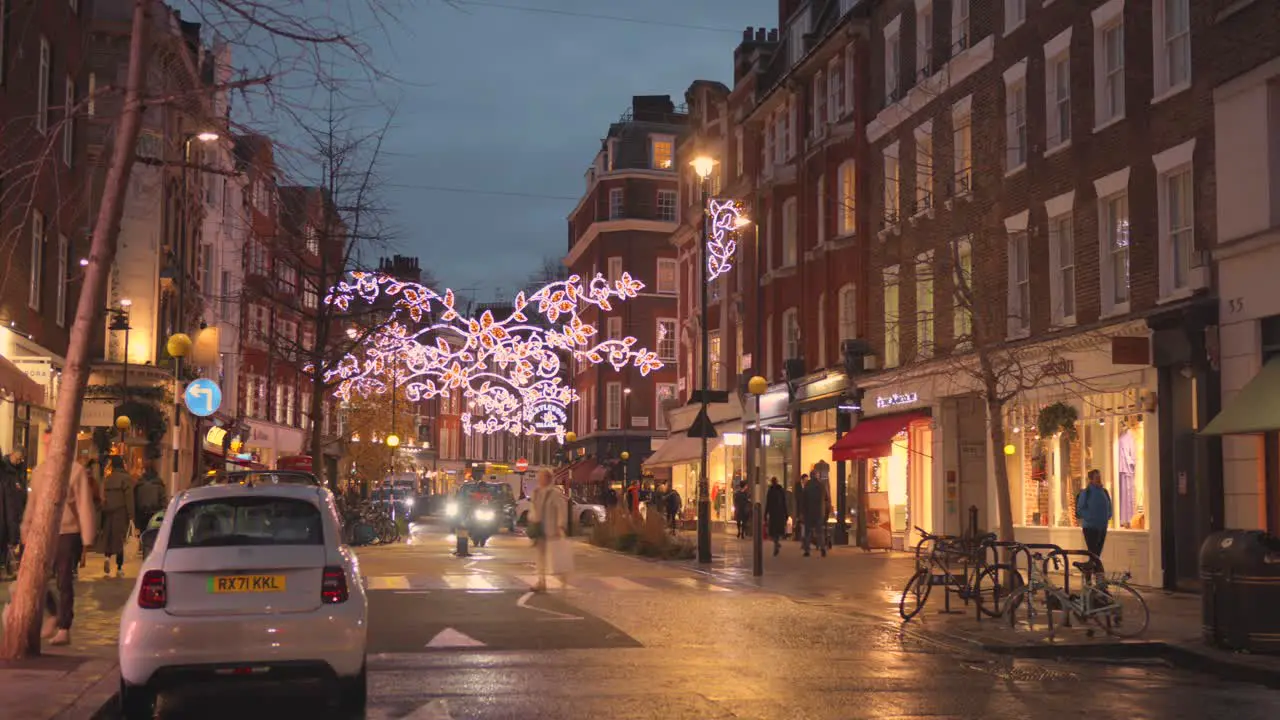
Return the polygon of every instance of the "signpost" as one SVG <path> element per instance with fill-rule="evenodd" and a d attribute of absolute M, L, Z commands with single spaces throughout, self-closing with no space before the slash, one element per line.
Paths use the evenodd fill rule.
<path fill-rule="evenodd" d="M 222 396 L 220 388 L 215 381 L 207 378 L 200 378 L 189 383 L 184 394 L 184 402 L 188 410 L 196 417 L 207 417 L 215 413 L 221 405 Z"/>
<path fill-rule="evenodd" d="M 529 467 L 529 463 L 527 459 L 522 457 L 518 459 L 515 464 L 515 468 L 516 472 L 521 473 L 526 473 Z"/>

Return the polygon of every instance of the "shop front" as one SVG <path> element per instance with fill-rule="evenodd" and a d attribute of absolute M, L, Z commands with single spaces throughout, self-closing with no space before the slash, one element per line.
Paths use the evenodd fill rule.
<path fill-rule="evenodd" d="M 835 462 L 853 461 L 856 465 L 860 500 L 859 512 L 863 520 L 861 541 L 866 549 L 908 549 L 913 543 L 912 528 L 916 526 L 928 529 L 933 527 L 933 419 L 929 409 L 924 408 L 859 419 L 850 432 L 829 448 Z"/>
<path fill-rule="evenodd" d="M 732 522 L 732 496 L 734 485 L 745 477 L 745 439 L 741 403 L 736 395 L 731 393 L 728 403 L 713 404 L 709 408 L 709 416 L 716 430 L 716 437 L 707 439 L 708 479 L 713 522 Z M 693 523 L 696 519 L 699 482 L 702 458 L 702 438 L 689 437 L 687 432 L 700 410 L 700 405 L 690 405 L 673 410 L 670 416 L 671 430 L 668 436 L 643 463 L 643 474 L 658 476 L 669 473 L 669 481 L 663 481 L 680 495 L 682 502 L 682 520 Z"/>
<path fill-rule="evenodd" d="M 274 469 L 279 458 L 303 454 L 305 438 L 303 430 L 254 420 L 247 420 L 247 436 L 244 440 L 242 450 L 236 456 L 237 460 L 250 462 Z"/>

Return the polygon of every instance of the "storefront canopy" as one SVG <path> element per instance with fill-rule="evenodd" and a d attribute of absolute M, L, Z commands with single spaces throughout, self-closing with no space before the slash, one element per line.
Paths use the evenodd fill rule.
<path fill-rule="evenodd" d="M 912 421 L 929 417 L 928 413 L 902 413 L 880 417 L 861 419 L 853 429 L 842 437 L 831 448 L 833 461 L 844 461 L 884 457 L 891 454 L 893 438 L 904 430 Z"/>
<path fill-rule="evenodd" d="M 653 468 L 670 467 L 674 465 L 689 463 L 700 459 L 702 447 L 702 438 L 692 438 L 682 434 L 673 434 L 649 458 L 644 461 L 644 468 Z M 720 438 L 708 439 L 708 453 L 718 447 L 721 442 Z"/>
<path fill-rule="evenodd" d="M 17 403 L 42 404 L 45 398 L 45 392 L 42 386 L 40 385 L 8 359 L 0 355 L 0 389 L 12 394 Z"/>
<path fill-rule="evenodd" d="M 1201 431 L 1202 435 L 1252 434 L 1280 430 L 1280 356 L 1267 362 L 1259 373 L 1244 386 L 1217 416 Z"/>

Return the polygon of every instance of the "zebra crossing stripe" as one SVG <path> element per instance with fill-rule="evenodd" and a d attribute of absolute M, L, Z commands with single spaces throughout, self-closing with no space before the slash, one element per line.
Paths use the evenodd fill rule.
<path fill-rule="evenodd" d="M 623 577 L 598 577 L 594 579 L 614 590 L 627 591 L 641 590 L 646 591 L 657 590 L 655 588 L 638 583 Z"/>
<path fill-rule="evenodd" d="M 370 576 L 364 577 L 366 589 L 372 591 L 420 591 L 443 590 L 482 592 L 509 590 L 526 590 L 535 586 L 539 579 L 537 575 L 528 574 L 514 575 L 496 575 L 484 573 L 409 576 L 403 575 Z M 566 583 L 564 579 L 553 576 L 546 577 L 547 588 L 555 590 L 574 590 L 586 592 L 597 590 L 624 592 L 656 592 L 668 588 L 681 588 L 694 591 L 726 593 L 734 590 L 699 578 L 683 577 L 643 577 L 644 582 L 621 576 L 587 576 L 575 576 L 572 582 Z"/>
<path fill-rule="evenodd" d="M 367 589 L 372 590 L 407 590 L 412 589 L 408 576 L 375 576 L 367 578 Z"/>
<path fill-rule="evenodd" d="M 443 576 L 444 582 L 448 585 L 449 589 L 460 590 L 494 590 L 499 588 L 482 575 L 474 574 L 468 574 L 466 575 L 447 575 Z"/>

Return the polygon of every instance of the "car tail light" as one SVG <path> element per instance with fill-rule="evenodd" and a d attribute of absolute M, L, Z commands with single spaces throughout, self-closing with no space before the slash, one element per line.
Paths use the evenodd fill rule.
<path fill-rule="evenodd" d="M 164 572 L 159 570 L 152 570 L 145 573 L 142 579 L 138 595 L 138 606 L 145 609 L 164 609 L 167 603 L 166 577 Z"/>
<path fill-rule="evenodd" d="M 322 583 L 322 602 L 326 604 L 337 604 L 346 602 L 349 596 L 346 572 L 342 567 L 328 567 L 323 570 Z"/>

